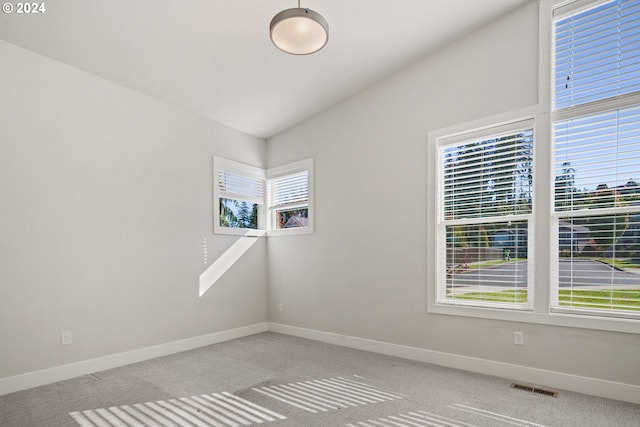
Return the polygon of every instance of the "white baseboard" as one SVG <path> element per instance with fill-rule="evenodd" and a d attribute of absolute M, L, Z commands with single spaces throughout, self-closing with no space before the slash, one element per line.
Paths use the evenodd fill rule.
<path fill-rule="evenodd" d="M 484 374 L 500 377 L 529 384 L 576 392 L 601 397 L 640 404 L 640 386 L 631 384 L 621 383 L 517 365 L 441 352 L 344 335 L 275 323 L 269 323 L 268 330 L 275 332 L 377 353 L 393 356 Z"/>
<path fill-rule="evenodd" d="M 4 378 L 0 378 L 0 395 L 6 394 L 34 387 L 48 384 L 96 372 L 143 361 L 205 346 L 268 331 L 268 323 L 258 323 L 251 325 L 171 342 L 107 356 L 78 362 Z"/>
<path fill-rule="evenodd" d="M 270 331 L 372 352 L 500 377 L 522 382 L 640 404 L 640 386 L 574 375 L 517 365 L 441 352 L 321 331 L 274 323 L 260 323 L 242 327 L 116 354 L 4 378 L 0 378 L 0 395 L 65 380 L 75 377 L 168 355 L 263 332 Z"/>

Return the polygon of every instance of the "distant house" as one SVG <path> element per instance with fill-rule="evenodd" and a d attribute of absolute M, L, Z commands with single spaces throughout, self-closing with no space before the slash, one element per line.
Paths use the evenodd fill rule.
<path fill-rule="evenodd" d="M 637 182 L 633 180 L 629 180 L 626 184 L 619 186 L 615 187 L 619 194 L 623 196 L 627 196 L 631 195 L 640 194 L 640 186 Z"/>
<path fill-rule="evenodd" d="M 288 218 L 288 219 L 285 223 L 282 228 L 293 228 L 306 227 L 307 225 L 307 219 L 306 217 L 298 216 L 292 216 Z"/>
<path fill-rule="evenodd" d="M 559 248 L 561 256 L 579 255 L 586 251 L 592 251 L 593 240 L 591 236 L 591 232 L 589 228 L 585 226 L 572 224 L 566 221 L 559 221 L 558 234 Z M 514 227 L 515 228 L 505 228 L 495 231 L 491 236 L 491 246 L 509 250 L 509 256 L 513 258 L 527 258 L 527 253 L 528 233 L 526 229 Z"/>
<path fill-rule="evenodd" d="M 575 225 L 565 221 L 559 221 L 558 233 L 559 235 L 559 250 L 561 255 L 578 255 L 580 254 L 593 243 L 591 236 L 591 231 L 587 226 Z"/>

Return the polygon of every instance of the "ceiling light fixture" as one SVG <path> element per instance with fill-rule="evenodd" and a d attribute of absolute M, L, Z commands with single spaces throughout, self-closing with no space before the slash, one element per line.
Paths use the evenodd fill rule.
<path fill-rule="evenodd" d="M 270 37 L 275 46 L 284 52 L 296 55 L 307 55 L 318 51 L 324 47 L 328 40 L 328 26 L 327 22 L 322 15 L 312 10 L 304 8 L 300 8 L 300 0 L 298 0 L 298 7 L 284 10 L 275 15 L 270 24 Z"/>

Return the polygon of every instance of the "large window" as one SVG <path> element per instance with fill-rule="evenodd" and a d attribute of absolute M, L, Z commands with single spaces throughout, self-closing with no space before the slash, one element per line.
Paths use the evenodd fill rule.
<path fill-rule="evenodd" d="M 617 317 L 640 317 L 640 131 L 640 0 L 615 0 L 602 2 L 575 2 L 555 10 L 553 24 L 553 59 L 552 134 L 554 145 L 554 196 L 552 224 L 554 274 L 552 278 L 551 311 Z"/>
<path fill-rule="evenodd" d="M 266 231 L 270 234 L 287 234 L 313 231 L 312 186 L 312 163 L 311 159 L 267 170 L 214 156 L 214 229 L 216 233 L 260 236 Z"/>
<path fill-rule="evenodd" d="M 528 310 L 532 305 L 530 288 L 532 271 L 528 265 L 531 243 L 529 222 L 532 217 L 533 199 L 533 121 L 523 121 L 486 129 L 472 134 L 442 137 L 438 141 L 439 184 L 438 233 L 439 244 L 437 301 L 442 304 L 467 305 Z"/>
<path fill-rule="evenodd" d="M 429 166 L 434 172 L 430 179 L 437 195 L 430 201 L 436 220 L 427 227 L 438 239 L 427 264 L 430 272 L 428 310 L 436 313 L 640 333 L 640 0 L 544 0 L 540 2 L 540 104 L 428 133 L 435 155 L 429 157 Z"/>

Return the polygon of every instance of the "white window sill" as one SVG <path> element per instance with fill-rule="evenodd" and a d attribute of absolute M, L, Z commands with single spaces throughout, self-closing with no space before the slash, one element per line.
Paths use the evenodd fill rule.
<path fill-rule="evenodd" d="M 427 313 L 449 315 L 526 323 L 578 328 L 640 334 L 640 320 L 606 317 L 598 317 L 591 315 L 556 313 L 547 313 L 517 310 L 462 306 L 458 306 L 447 304 L 438 304 L 433 301 L 428 301 Z"/>

